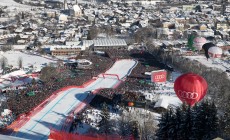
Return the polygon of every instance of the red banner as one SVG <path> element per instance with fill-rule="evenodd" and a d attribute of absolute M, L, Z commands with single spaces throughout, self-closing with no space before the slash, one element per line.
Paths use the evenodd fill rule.
<path fill-rule="evenodd" d="M 156 83 L 161 82 L 166 82 L 167 78 L 167 71 L 163 70 L 159 70 L 161 71 L 152 71 L 151 74 L 151 81 Z"/>
<path fill-rule="evenodd" d="M 51 130 L 48 140 L 134 140 L 134 137 L 132 136 L 125 136 L 127 137 L 123 136 L 116 135 L 112 136 L 114 135 L 96 135 L 92 136 L 88 135 L 84 135 L 69 133 L 60 131 L 52 130 Z"/>

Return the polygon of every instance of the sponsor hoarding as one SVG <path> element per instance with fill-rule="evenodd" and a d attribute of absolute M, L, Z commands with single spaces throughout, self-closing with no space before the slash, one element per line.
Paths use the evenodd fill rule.
<path fill-rule="evenodd" d="M 166 82 L 167 78 L 167 71 L 163 70 L 158 70 L 160 71 L 152 71 L 151 74 L 151 81 L 155 83 L 157 83 Z"/>

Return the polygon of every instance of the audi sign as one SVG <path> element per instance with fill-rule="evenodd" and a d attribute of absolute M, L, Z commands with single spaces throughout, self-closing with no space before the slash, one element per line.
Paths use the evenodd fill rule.
<path fill-rule="evenodd" d="M 156 83 L 161 82 L 166 82 L 167 78 L 167 72 L 165 70 L 162 70 L 158 71 L 152 71 L 151 74 L 151 81 Z"/>
<path fill-rule="evenodd" d="M 159 80 L 165 78 L 165 75 L 161 74 L 162 75 L 155 75 L 154 79 L 155 78 L 157 80 Z"/>
<path fill-rule="evenodd" d="M 181 98 L 186 99 L 197 99 L 198 97 L 198 93 L 194 92 L 190 92 L 178 90 L 178 94 Z"/>

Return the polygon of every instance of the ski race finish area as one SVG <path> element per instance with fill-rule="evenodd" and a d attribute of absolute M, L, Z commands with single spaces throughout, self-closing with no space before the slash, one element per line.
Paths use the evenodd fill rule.
<path fill-rule="evenodd" d="M 115 88 L 120 82 L 124 81 L 126 76 L 130 74 L 133 68 L 137 65 L 137 61 L 129 59 L 120 60 L 116 61 L 112 67 L 104 73 L 99 75 L 93 80 L 86 85 L 79 87 L 70 87 L 59 92 L 55 98 L 50 101 L 50 102 L 29 118 L 29 120 L 15 132 L 11 135 L 18 137 L 27 139 L 40 140 L 47 140 L 50 134 L 50 129 L 61 130 L 63 125 L 65 122 L 66 118 L 73 109 L 79 107 L 86 98 L 91 91 L 103 88 Z"/>

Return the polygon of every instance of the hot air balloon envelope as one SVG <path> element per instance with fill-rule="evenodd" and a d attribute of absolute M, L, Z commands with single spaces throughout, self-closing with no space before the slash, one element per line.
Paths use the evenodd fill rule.
<path fill-rule="evenodd" d="M 208 53 L 210 57 L 215 58 L 220 58 L 222 54 L 223 53 L 221 48 L 217 47 L 212 47 L 208 49 Z"/>
<path fill-rule="evenodd" d="M 178 97 L 182 102 L 186 102 L 188 104 L 192 106 L 196 103 L 203 99 L 206 94 L 208 86 L 206 80 L 200 76 L 196 74 L 192 73 L 187 73 L 182 75 L 177 78 L 174 84 L 174 89 Z"/>
<path fill-rule="evenodd" d="M 213 43 L 209 42 L 210 43 L 205 43 L 202 47 L 202 48 L 205 52 L 205 55 L 207 59 L 209 58 L 208 49 L 212 47 L 216 47 L 215 46 Z"/>
<path fill-rule="evenodd" d="M 202 46 L 207 42 L 205 38 L 201 37 L 196 37 L 193 41 L 193 45 L 196 49 L 200 51 L 201 49 L 202 51 Z"/>

